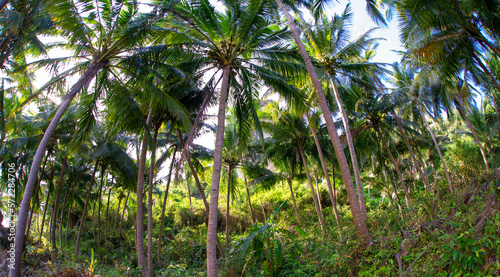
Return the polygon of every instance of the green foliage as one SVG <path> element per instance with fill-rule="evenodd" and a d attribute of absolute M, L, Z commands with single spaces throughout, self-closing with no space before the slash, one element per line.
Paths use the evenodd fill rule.
<path fill-rule="evenodd" d="M 485 256 L 484 246 L 474 238 L 474 228 L 471 228 L 463 232 L 458 232 L 452 235 L 445 234 L 442 239 L 450 241 L 442 246 L 442 253 L 439 261 L 436 261 L 436 266 L 445 269 L 449 269 L 454 276 L 458 275 L 469 276 L 475 273 L 485 262 L 484 258 Z"/>

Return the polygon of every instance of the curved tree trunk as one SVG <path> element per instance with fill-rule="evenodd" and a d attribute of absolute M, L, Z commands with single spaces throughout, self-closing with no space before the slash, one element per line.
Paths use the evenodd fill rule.
<path fill-rule="evenodd" d="M 85 221 L 85 218 L 92 189 L 95 178 L 95 176 L 97 169 L 99 161 L 99 159 L 97 159 L 95 163 L 94 169 L 86 195 L 86 198 L 79 227 L 75 244 L 74 261 L 76 261 L 79 255 L 79 244 L 81 236 Z"/>
<path fill-rule="evenodd" d="M 250 214 L 251 216 L 252 224 L 255 224 L 255 218 L 251 202 L 249 190 L 248 186 L 248 182 L 246 176 L 243 174 L 245 185 L 245 187 L 247 195 L 247 200 L 249 207 Z"/>
<path fill-rule="evenodd" d="M 330 199 L 332 203 L 332 207 L 334 211 L 335 218 L 338 225 L 340 226 L 340 222 L 338 212 L 336 208 L 336 200 L 332 189 L 330 180 L 327 167 L 326 164 L 323 154 L 321 146 L 314 127 L 311 125 L 311 121 L 308 114 L 306 113 L 307 120 L 310 121 L 308 125 L 311 132 L 313 136 L 318 153 L 322 167 L 325 178 L 327 183 L 327 187 L 329 192 Z"/>
<path fill-rule="evenodd" d="M 489 172 L 490 169 L 485 151 L 478 137 L 474 127 L 470 121 L 466 116 L 465 112 L 459 100 L 455 97 L 454 102 L 462 118 L 466 123 L 472 134 L 479 148 L 483 159 L 485 164 L 486 170 Z"/>
<path fill-rule="evenodd" d="M 303 162 L 307 177 L 309 186 L 312 194 L 313 200 L 318 218 L 320 223 L 321 231 L 322 229 L 323 236 L 326 236 L 324 225 L 323 215 L 320 209 L 318 201 L 313 184 L 311 178 L 309 170 L 305 156 L 303 148 L 299 148 L 299 152 Z"/>
<path fill-rule="evenodd" d="M 330 76 L 330 82 L 332 86 L 337 104 L 339 108 L 343 123 L 345 131 L 347 141 L 352 165 L 356 183 L 356 187 L 358 192 L 359 205 L 361 210 L 365 217 L 367 216 L 366 205 L 364 194 L 363 185 L 361 179 L 355 150 L 349 124 L 348 118 L 344 109 L 342 100 L 341 99 L 336 86 L 332 78 L 334 76 Z"/>
<path fill-rule="evenodd" d="M 139 162 L 138 171 L 138 177 L 136 195 L 137 193 L 137 201 L 136 224 L 136 249 L 138 261 L 138 266 L 140 267 L 141 275 L 144 277 L 149 277 L 148 271 L 144 249 L 144 222 L 143 199 L 143 190 L 146 158 L 148 147 L 148 132 L 144 130 L 142 141 L 142 145 Z M 151 102 L 147 117 L 146 124 L 148 126 L 150 126 L 152 114 Z"/>
<path fill-rule="evenodd" d="M 417 107 L 421 115 L 425 125 L 427 129 L 430 134 L 437 151 L 441 161 L 449 186 L 450 191 L 452 192 L 453 190 L 453 186 L 447 167 L 442 155 L 441 151 L 436 139 L 430 126 L 425 116 L 425 114 L 422 110 L 418 104 Z M 436 189 L 438 189 L 437 186 Z"/>
<path fill-rule="evenodd" d="M 157 253 L 157 258 L 158 266 L 161 267 L 161 246 L 163 227 L 165 215 L 166 206 L 171 180 L 172 172 L 175 162 L 175 158 L 177 151 L 177 146 L 174 150 L 174 151 L 169 171 L 167 182 L 166 189 L 163 201 L 160 222 L 159 234 L 158 238 Z"/>
<path fill-rule="evenodd" d="M 399 129 L 409 152 L 415 167 L 416 167 L 418 171 L 420 176 L 424 182 L 426 189 L 432 194 L 432 190 L 430 186 L 429 181 L 427 177 L 427 174 L 424 173 L 420 165 L 415 156 L 412 148 L 405 133 L 401 120 L 395 113 L 393 113 Z"/>
<path fill-rule="evenodd" d="M 152 277 L 153 275 L 153 243 L 153 214 L 152 210 L 153 206 L 153 181 L 155 173 L 156 153 L 156 143 L 160 126 L 157 126 L 154 131 L 152 146 L 151 153 L 151 157 L 149 173 L 148 182 L 148 245 L 147 249 L 148 255 L 147 254 L 148 275 Z"/>
<path fill-rule="evenodd" d="M 384 137 L 378 128 L 374 127 L 374 129 L 377 134 L 380 138 L 385 149 L 388 154 L 391 161 L 396 171 L 399 178 L 405 194 L 405 197 L 408 208 L 410 208 L 411 204 L 411 200 L 410 199 L 408 190 L 405 182 L 398 165 L 396 162 Z"/>
<path fill-rule="evenodd" d="M 363 214 L 360 209 L 349 168 L 343 149 L 342 145 L 332 118 L 331 113 L 320 83 L 313 65 L 302 42 L 296 25 L 293 20 L 293 19 L 286 9 L 281 0 L 276 0 L 276 1 L 285 15 L 300 53 L 306 65 L 310 77 L 316 92 L 317 97 L 323 114 L 330 138 L 334 147 L 348 196 L 355 225 L 356 232 L 359 238 L 362 239 L 367 246 L 373 243 L 370 235 L 366 227 Z"/>
<path fill-rule="evenodd" d="M 214 155 L 214 159 L 212 179 L 210 200 L 209 209 L 209 216 L 207 232 L 207 277 L 214 277 L 218 276 L 217 269 L 216 243 L 217 233 L 218 202 L 219 194 L 219 187 L 222 163 L 222 154 L 225 123 L 225 111 L 229 91 L 231 67 L 229 65 L 225 65 L 223 69 L 223 74 L 220 93 L 219 102 L 218 117 L 216 137 Z"/>
<path fill-rule="evenodd" d="M 231 185 L 231 180 L 232 168 L 230 165 L 228 172 L 227 194 L 226 205 L 227 203 L 226 210 L 226 224 L 225 228 L 226 236 L 226 249 L 229 249 L 230 241 L 229 227 L 230 219 L 230 205 Z"/>
<path fill-rule="evenodd" d="M 289 175 L 287 178 L 287 182 L 289 186 L 293 203 L 295 211 L 299 224 L 301 227 L 303 226 L 301 218 L 299 212 L 294 195 L 294 193 L 292 183 L 292 179 Z"/>
<path fill-rule="evenodd" d="M 56 241 L 56 232 L 58 208 L 59 199 L 65 171 L 67 160 L 67 155 L 66 155 L 63 161 L 60 174 L 56 191 L 56 195 L 55 195 L 53 207 L 51 215 L 51 225 L 50 236 L 52 252 L 52 261 L 55 262 L 56 260 L 56 254 L 58 250 L 57 248 Z"/>
<path fill-rule="evenodd" d="M 78 92 L 84 87 L 89 84 L 91 80 L 95 77 L 97 73 L 104 65 L 104 63 L 93 62 L 87 69 L 77 82 L 73 85 L 68 93 L 64 98 L 62 102 L 53 117 L 43 136 L 37 149 L 32 162 L 28 179 L 26 183 L 23 198 L 20 205 L 18 220 L 16 227 L 15 241 L 14 262 L 9 273 L 9 277 L 16 277 L 20 275 L 20 268 L 24 244 L 26 227 L 30 205 L 31 198 L 38 173 L 46 148 L 59 122 L 69 106 L 71 102 Z"/>

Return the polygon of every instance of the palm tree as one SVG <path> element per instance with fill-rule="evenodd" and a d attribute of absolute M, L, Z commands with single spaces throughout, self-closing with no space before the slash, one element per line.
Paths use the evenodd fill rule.
<path fill-rule="evenodd" d="M 193 46 L 192 51 L 205 58 L 206 64 L 211 68 L 222 73 L 220 88 L 216 139 L 215 144 L 214 158 L 207 237 L 207 270 L 208 276 L 217 276 L 216 244 L 217 230 L 216 231 L 218 201 L 222 162 L 222 154 L 225 124 L 225 113 L 230 87 L 235 88 L 235 99 L 240 99 L 246 103 L 253 103 L 254 93 L 252 81 L 259 78 L 267 85 L 281 92 L 288 92 L 289 99 L 296 90 L 288 85 L 285 78 L 276 73 L 276 71 L 292 72 L 297 69 L 298 65 L 290 63 L 279 63 L 280 60 L 290 60 L 295 57 L 286 54 L 290 52 L 283 46 L 276 44 L 289 34 L 283 29 L 274 27 L 268 19 L 272 7 L 263 1 L 253 0 L 242 3 L 238 1 L 230 0 L 223 1 L 226 10 L 222 13 L 216 12 L 212 4 L 206 0 L 183 2 L 167 9 L 177 15 L 183 22 L 177 26 L 184 34 L 189 46 Z M 252 109 L 253 105 L 247 104 L 246 106 Z"/>
<path fill-rule="evenodd" d="M 139 13 L 137 2 L 114 2 L 107 0 L 101 0 L 94 3 L 88 3 L 84 1 L 62 1 L 56 5 L 55 18 L 59 23 L 60 34 L 69 39 L 68 46 L 75 50 L 75 55 L 65 58 L 59 58 L 37 62 L 35 66 L 48 66 L 54 68 L 68 60 L 77 57 L 83 60 L 70 69 L 58 75 L 49 84 L 53 84 L 55 80 L 60 80 L 74 73 L 83 72 L 78 80 L 64 97 L 57 111 L 54 115 L 39 145 L 32 164 L 20 208 L 15 243 L 15 262 L 9 276 L 17 276 L 19 273 L 24 241 L 24 235 L 29 205 L 37 175 L 46 148 L 58 123 L 77 93 L 89 85 L 92 80 L 98 75 L 102 76 L 101 80 L 106 80 L 110 77 L 120 81 L 125 75 L 146 86 L 153 87 L 154 85 L 144 79 L 153 68 L 146 62 L 150 54 L 146 54 L 150 48 L 140 48 L 150 35 L 148 31 L 151 27 L 150 16 L 146 16 Z M 157 90 L 154 90 L 156 97 L 178 113 L 184 112 L 173 99 Z M 97 19 L 84 20 L 78 8 L 81 2 L 88 8 L 86 16 L 99 15 Z M 97 86 L 99 92 L 105 91 L 105 86 Z M 156 32 L 159 37 L 161 32 Z"/>
<path fill-rule="evenodd" d="M 330 138 L 335 150 L 336 155 L 339 162 L 341 173 L 348 193 L 349 203 L 350 203 L 358 237 L 362 239 L 366 245 L 371 245 L 372 241 L 371 237 L 366 227 L 363 214 L 360 209 L 348 165 L 333 119 L 322 87 L 314 67 L 308 54 L 301 40 L 301 37 L 298 29 L 292 17 L 281 0 L 275 0 L 281 10 L 285 15 L 292 32 L 294 40 L 305 63 L 310 77 L 313 84 L 320 107 L 323 114 Z M 366 2 L 373 5 L 367 5 L 372 11 L 376 11 L 371 0 Z M 317 6 L 322 7 L 322 5 L 318 5 Z M 382 17 L 377 18 L 382 19 Z"/>

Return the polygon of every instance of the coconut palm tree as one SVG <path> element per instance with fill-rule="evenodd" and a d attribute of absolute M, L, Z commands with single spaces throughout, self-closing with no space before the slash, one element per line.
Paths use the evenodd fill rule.
<path fill-rule="evenodd" d="M 208 69 L 214 69 L 222 74 L 220 89 L 216 139 L 215 146 L 207 240 L 207 270 L 208 276 L 217 276 L 216 249 L 216 229 L 218 200 L 222 163 L 222 154 L 225 123 L 225 111 L 231 86 L 234 90 L 234 99 L 240 99 L 248 103 L 253 103 L 252 99 L 255 98 L 256 86 L 252 81 L 259 79 L 265 84 L 283 93 L 288 92 L 287 98 L 291 98 L 296 91 L 286 83 L 287 78 L 277 73 L 278 71 L 291 73 L 300 66 L 294 63 L 295 58 L 285 46 L 277 44 L 288 36 L 286 30 L 273 25 L 269 18 L 272 6 L 264 1 L 253 0 L 242 3 L 238 1 L 230 0 L 222 1 L 225 9 L 222 13 L 216 12 L 214 6 L 207 0 L 181 2 L 174 6 L 164 6 L 168 10 L 177 15 L 181 22 L 177 27 L 184 34 L 188 45 L 192 51 L 205 59 Z M 246 107 L 254 107 L 247 104 Z M 278 62 L 284 60 L 288 62 Z"/>
<path fill-rule="evenodd" d="M 24 234 L 29 206 L 37 174 L 47 146 L 57 125 L 73 99 L 86 86 L 100 73 L 100 80 L 106 80 L 113 79 L 122 81 L 125 76 L 129 79 L 133 79 L 144 86 L 155 87 L 152 83 L 145 79 L 154 68 L 147 62 L 151 55 L 151 47 L 143 47 L 145 42 L 150 38 L 151 22 L 152 16 L 144 15 L 139 12 L 139 4 L 135 2 L 101 0 L 94 3 L 86 1 L 59 1 L 55 6 L 54 17 L 58 23 L 60 34 L 68 39 L 67 47 L 74 50 L 74 56 L 44 60 L 33 63 L 33 66 L 46 66 L 53 69 L 76 57 L 81 60 L 73 67 L 56 76 L 49 84 L 54 84 L 56 80 L 61 80 L 73 74 L 83 72 L 79 78 L 64 97 L 57 111 L 54 115 L 40 143 L 31 166 L 30 175 L 27 182 L 19 212 L 19 218 L 16 231 L 15 248 L 16 257 L 13 269 L 9 274 L 16 277 L 19 273 L 22 249 L 24 242 Z M 168 106 L 177 113 L 185 113 L 176 101 L 158 90 L 150 90 L 156 99 Z M 97 86 L 96 95 L 106 90 L 106 86 Z M 81 13 L 80 6 L 85 6 L 86 13 Z M 164 35 L 159 31 L 154 33 L 159 36 Z"/>

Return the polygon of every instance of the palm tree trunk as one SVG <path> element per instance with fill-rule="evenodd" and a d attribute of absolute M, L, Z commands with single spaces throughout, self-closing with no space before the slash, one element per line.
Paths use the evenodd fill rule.
<path fill-rule="evenodd" d="M 125 201 L 122 213 L 119 224 L 119 232 L 118 236 L 121 237 L 122 231 L 122 224 L 124 219 L 125 213 L 127 210 L 127 205 L 130 194 L 130 191 L 128 191 L 127 196 L 125 200 Z"/>
<path fill-rule="evenodd" d="M 292 199 L 295 211 L 299 224 L 301 227 L 303 226 L 301 218 L 299 212 L 294 195 L 294 193 L 292 183 L 292 178 L 289 176 L 287 179 L 288 184 L 290 189 Z"/>
<path fill-rule="evenodd" d="M 355 225 L 356 232 L 359 238 L 362 239 L 367 246 L 373 243 L 370 235 L 366 227 L 363 214 L 360 209 L 349 168 L 343 149 L 332 118 L 331 113 L 320 83 L 313 65 L 302 42 L 296 25 L 293 20 L 293 19 L 286 9 L 281 0 L 276 0 L 276 1 L 285 15 L 300 53 L 306 65 L 310 77 L 316 92 L 317 97 L 323 114 L 330 138 L 336 154 L 348 196 Z"/>
<path fill-rule="evenodd" d="M 67 238 L 69 226 L 69 223 L 71 214 L 74 201 L 74 199 L 73 198 L 72 201 L 70 203 L 69 211 L 68 211 L 66 223 L 65 236 L 65 243 L 67 244 L 68 241 Z M 74 198 L 74 192 L 72 196 Z"/>
<path fill-rule="evenodd" d="M 446 164 L 444 160 L 439 146 L 431 128 L 425 116 L 425 114 L 422 110 L 418 104 L 417 107 L 421 115 L 425 125 L 429 132 L 433 141 L 439 156 L 446 176 L 450 191 L 451 192 L 453 191 L 453 187 L 452 183 Z"/>
<path fill-rule="evenodd" d="M 396 162 L 384 137 L 378 128 L 374 127 L 374 129 L 377 134 L 380 138 L 385 149 L 388 154 L 391 161 L 394 167 L 401 182 L 405 195 L 406 203 L 409 209 L 411 205 L 411 203 L 407 187 L 398 165 Z"/>
<path fill-rule="evenodd" d="M 140 267 L 141 275 L 144 277 L 149 277 L 145 254 L 144 249 L 144 231 L 143 190 L 146 158 L 148 147 L 148 132 L 144 131 L 143 135 L 141 152 L 140 154 L 138 174 L 137 188 L 136 192 L 137 196 L 136 228 L 136 249 L 138 261 L 138 266 Z M 152 102 L 150 102 L 150 106 L 147 117 L 146 123 L 147 127 L 151 125 L 152 111 L 152 107 L 151 109 Z"/>
<path fill-rule="evenodd" d="M 152 212 L 153 204 L 153 181 L 155 173 L 156 153 L 156 144 L 159 130 L 159 126 L 157 126 L 154 131 L 152 146 L 151 153 L 151 157 L 148 181 L 148 245 L 147 249 L 148 255 L 147 254 L 148 275 L 152 277 L 153 275 L 153 253 L 152 255 L 153 249 L 153 210 Z"/>
<path fill-rule="evenodd" d="M 104 65 L 104 63 L 98 62 L 92 62 L 85 72 L 76 83 L 72 86 L 70 90 L 63 100 L 53 117 L 43 136 L 37 149 L 32 162 L 28 179 L 26 183 L 23 197 L 20 206 L 18 220 L 16 227 L 15 241 L 14 262 L 9 273 L 9 277 L 16 277 L 20 275 L 20 268 L 25 237 L 24 237 L 27 222 L 31 198 L 38 173 L 46 148 L 60 120 L 73 99 L 80 90 L 91 82 L 98 72 Z"/>
<path fill-rule="evenodd" d="M 105 218 L 105 233 L 104 231 L 105 244 L 105 246 L 108 238 L 108 227 L 109 215 L 110 201 L 111 193 L 113 185 L 114 180 L 114 176 L 112 176 L 111 182 L 108 190 L 108 194 L 107 201 L 106 205 L 107 205 L 106 209 Z"/>
<path fill-rule="evenodd" d="M 309 186 L 312 194 L 313 200 L 317 214 L 320 224 L 321 229 L 324 237 L 325 236 L 326 236 L 324 225 L 323 215 L 319 207 L 318 200 L 316 196 L 315 190 L 313 185 L 312 182 L 309 170 L 305 156 L 303 148 L 299 148 L 299 152 L 303 162 L 307 177 Z"/>
<path fill-rule="evenodd" d="M 255 218 L 251 202 L 249 190 L 248 186 L 248 182 L 246 176 L 243 174 L 245 185 L 245 187 L 247 195 L 247 199 L 249 207 L 252 223 L 253 224 L 255 224 Z"/>
<path fill-rule="evenodd" d="M 489 172 L 490 169 L 485 151 L 478 137 L 474 127 L 470 121 L 466 116 L 465 112 L 461 104 L 455 95 L 455 97 L 454 102 L 462 118 L 466 123 L 472 134 L 479 148 L 483 159 L 485 164 L 486 170 Z"/>
<path fill-rule="evenodd" d="M 229 249 L 230 241 L 229 227 L 230 217 L 230 205 L 231 185 L 231 180 L 232 168 L 230 165 L 228 172 L 227 194 L 226 205 L 227 203 L 226 210 L 226 224 L 225 228 L 226 236 L 226 249 Z"/>
<path fill-rule="evenodd" d="M 349 124 L 349 120 L 347 116 L 341 99 L 336 86 L 333 80 L 333 76 L 330 76 L 330 81 L 334 94 L 337 104 L 339 108 L 343 123 L 345 131 L 347 141 L 352 165 L 356 183 L 356 187 L 358 192 L 359 206 L 366 219 L 367 214 L 363 186 L 361 179 L 355 150 Z"/>
<path fill-rule="evenodd" d="M 183 140 L 182 135 L 179 129 L 178 130 L 178 136 L 179 140 L 181 143 L 181 147 L 184 151 L 186 150 L 185 154 L 185 158 L 187 162 L 191 172 L 195 180 L 196 185 L 199 192 L 204 203 L 205 208 L 208 214 L 209 210 L 209 205 L 206 198 L 205 193 L 201 185 L 201 183 L 195 169 L 190 156 L 189 149 L 185 149 L 185 144 Z M 219 253 L 221 257 L 225 257 L 224 250 L 220 241 L 219 237 L 217 236 L 216 238 L 216 242 Z M 176 178 L 178 174 L 178 170 L 176 173 Z M 189 140 L 189 135 L 188 138 Z"/>
<path fill-rule="evenodd" d="M 320 207 L 320 212 L 323 214 L 321 199 L 319 186 L 318 181 L 317 171 L 315 169 L 314 173 L 315 177 L 314 175 L 316 188 L 316 193 L 318 201 L 319 209 Z"/>
<path fill-rule="evenodd" d="M 40 173 L 40 176 L 37 183 L 34 195 L 33 196 L 33 204 L 31 208 L 31 212 L 30 215 L 26 232 L 25 237 L 27 238 L 29 235 L 33 215 L 37 197 L 38 197 L 38 192 L 40 188 L 41 181 L 44 173 L 48 158 L 50 155 L 50 150 L 49 150 L 46 155 L 45 160 Z"/>
<path fill-rule="evenodd" d="M 98 202 L 97 221 L 97 234 L 98 252 L 100 256 L 101 252 L 100 254 L 101 243 L 101 230 L 100 226 L 101 212 L 101 208 L 102 200 L 101 202 L 102 195 L 102 191 L 106 169 L 106 165 L 104 164 L 102 165 L 101 174 L 101 179 L 98 196 Z"/>
<path fill-rule="evenodd" d="M 116 213 L 113 225 L 112 233 L 115 234 L 116 226 L 116 225 L 118 221 L 118 219 L 120 215 L 120 212 L 119 214 L 122 198 L 123 197 L 119 197 L 118 202 L 119 200 L 118 205 L 116 211 Z"/>
<path fill-rule="evenodd" d="M 51 215 L 51 228 L 50 237 L 52 249 L 52 261 L 55 262 L 56 260 L 56 252 L 58 251 L 56 243 L 56 232 L 58 208 L 60 193 L 63 181 L 64 175 L 67 159 L 67 155 L 66 155 L 63 161 L 56 191 L 56 195 L 55 195 L 53 207 Z"/>
<path fill-rule="evenodd" d="M 308 114 L 306 113 L 307 120 L 310 121 L 308 125 L 311 132 L 313 136 L 318 153 L 322 167 L 323 171 L 327 184 L 327 186 L 334 211 L 335 218 L 338 225 L 340 226 L 340 223 L 338 213 L 336 210 L 336 201 L 333 193 L 329 176 L 328 171 L 322 150 L 317 134 L 314 127 L 311 125 L 311 121 Z"/>
<path fill-rule="evenodd" d="M 177 146 L 174 150 L 174 151 L 169 171 L 168 177 L 165 194 L 164 197 L 162 207 L 162 211 L 160 220 L 160 224 L 158 240 L 157 251 L 157 258 L 158 266 L 161 267 L 161 247 L 162 237 L 163 227 L 165 215 L 166 206 L 171 180 L 172 172 L 175 162 L 175 158 L 177 151 Z"/>
<path fill-rule="evenodd" d="M 76 261 L 79 255 L 79 244 L 81 236 L 85 221 L 85 218 L 92 189 L 95 178 L 95 176 L 97 169 L 99 161 L 99 159 L 97 159 L 95 163 L 94 169 L 86 195 L 86 198 L 84 206 L 82 213 L 82 216 L 80 221 L 80 225 L 78 230 L 77 237 L 75 242 L 75 246 L 74 261 Z"/>
<path fill-rule="evenodd" d="M 218 204 L 219 192 L 219 187 L 222 163 L 222 154 L 225 123 L 225 108 L 226 108 L 230 82 L 230 75 L 231 69 L 230 65 L 225 65 L 223 69 L 223 74 L 220 93 L 219 102 L 218 117 L 216 137 L 214 155 L 214 159 L 212 179 L 209 212 L 209 216 L 207 232 L 207 277 L 214 277 L 218 276 L 217 269 L 216 243 L 217 231 Z"/>
<path fill-rule="evenodd" d="M 67 199 L 69 195 L 70 188 L 72 184 L 72 182 L 69 182 L 66 189 L 65 194 L 63 198 L 63 202 L 61 206 L 61 212 L 59 216 L 59 245 L 62 251 L 62 229 L 64 217 L 64 210 Z"/>
<path fill-rule="evenodd" d="M 45 202 L 44 214 L 43 214 L 41 226 L 40 231 L 39 241 L 43 240 L 42 239 L 44 230 L 46 215 L 49 206 L 48 202 L 49 203 L 51 192 L 52 187 L 51 184 L 53 184 L 54 166 L 52 161 L 51 166 L 51 174 L 50 178 L 49 187 L 47 191 L 47 196 Z"/>
<path fill-rule="evenodd" d="M 415 156 L 412 148 L 405 133 L 401 120 L 395 113 L 393 113 L 398 127 L 408 149 L 413 162 L 418 171 L 420 176 L 424 182 L 425 185 L 427 190 L 432 194 L 432 190 L 430 186 L 429 181 L 426 174 L 423 172 L 421 167 Z"/>

